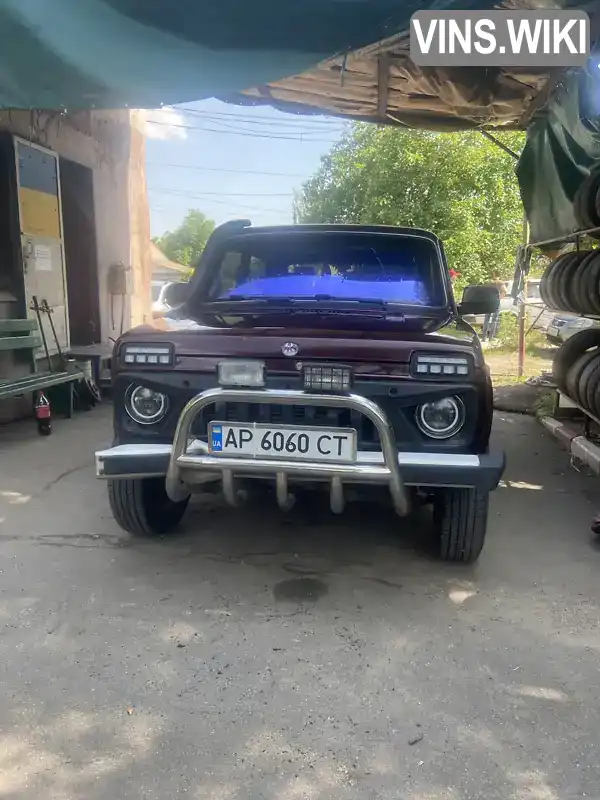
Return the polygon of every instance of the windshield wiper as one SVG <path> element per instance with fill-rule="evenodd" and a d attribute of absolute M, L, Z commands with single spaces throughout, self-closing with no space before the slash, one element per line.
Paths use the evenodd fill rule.
<path fill-rule="evenodd" d="M 357 298 L 341 298 L 337 296 L 328 294 L 317 294 L 312 296 L 292 297 L 260 297 L 249 295 L 239 295 L 229 298 L 221 298 L 214 300 L 206 301 L 204 305 L 216 305 L 229 304 L 233 305 L 242 304 L 255 304 L 277 306 L 285 305 L 288 306 L 300 306 L 308 304 L 321 303 L 325 302 L 333 304 L 338 307 L 361 305 L 373 307 L 379 309 L 387 307 L 389 302 L 379 299 Z"/>
<path fill-rule="evenodd" d="M 270 304 L 274 305 L 281 304 L 289 304 L 293 302 L 291 298 L 283 297 L 259 297 L 251 295 L 237 295 L 229 298 L 220 298 L 205 301 L 204 304 L 216 305 L 225 304 L 251 303 L 264 304 Z"/>
<path fill-rule="evenodd" d="M 317 294 L 310 298 L 305 299 L 310 301 L 313 300 L 321 302 L 324 301 L 343 304 L 357 304 L 379 308 L 385 308 L 388 304 L 388 302 L 380 299 L 356 298 L 341 298 L 333 295 L 325 294 Z"/>

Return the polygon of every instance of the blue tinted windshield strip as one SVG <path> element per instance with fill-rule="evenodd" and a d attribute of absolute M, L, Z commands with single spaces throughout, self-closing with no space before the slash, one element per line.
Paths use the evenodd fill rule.
<path fill-rule="evenodd" d="M 304 298 L 309 299 L 319 295 L 327 295 L 328 299 L 369 299 L 420 305 L 426 305 L 428 300 L 427 292 L 421 281 L 385 280 L 379 281 L 353 280 L 339 276 L 326 275 L 314 276 L 303 276 L 290 274 L 273 278 L 261 278 L 241 284 L 219 296 L 219 299 L 234 299 L 238 297 Z"/>

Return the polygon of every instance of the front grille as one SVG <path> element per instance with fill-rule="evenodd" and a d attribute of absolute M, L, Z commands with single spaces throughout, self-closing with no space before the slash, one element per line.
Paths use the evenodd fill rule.
<path fill-rule="evenodd" d="M 379 444 L 379 436 L 373 423 L 361 413 L 343 408 L 302 405 L 262 404 L 252 403 L 225 402 L 207 405 L 196 419 L 192 428 L 192 434 L 199 438 L 206 439 L 208 424 L 212 421 L 256 422 L 269 424 L 298 425 L 313 427 L 352 428 L 357 429 L 359 448 Z"/>

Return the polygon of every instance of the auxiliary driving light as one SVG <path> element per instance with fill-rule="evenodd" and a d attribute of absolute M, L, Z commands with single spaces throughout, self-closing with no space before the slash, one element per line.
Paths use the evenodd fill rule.
<path fill-rule="evenodd" d="M 218 381 L 220 385 L 232 387 L 260 387 L 265 385 L 265 363 L 261 361 L 231 360 L 218 362 Z"/>
<path fill-rule="evenodd" d="M 418 354 L 413 362 L 413 372 L 420 377 L 465 377 L 469 375 L 470 362 L 467 357 L 453 356 L 422 355 Z"/>
<path fill-rule="evenodd" d="M 417 406 L 415 414 L 416 422 L 421 432 L 431 438 L 438 439 L 447 439 L 454 435 L 463 427 L 465 419 L 465 409 L 462 400 L 457 397 L 446 397 Z"/>
<path fill-rule="evenodd" d="M 131 419 L 140 424 L 154 424 L 161 420 L 166 414 L 168 407 L 168 399 L 166 395 L 155 391 L 149 388 L 137 385 L 131 385 L 126 392 L 125 403 L 125 408 Z"/>
<path fill-rule="evenodd" d="M 124 344 L 120 349 L 120 357 L 125 364 L 132 365 L 169 366 L 173 364 L 174 360 L 173 348 L 169 345 L 165 344 L 154 345 L 132 344 Z"/>
<path fill-rule="evenodd" d="M 352 372 L 351 367 L 330 365 L 310 365 L 305 365 L 303 374 L 304 380 L 304 389 L 308 390 L 330 392 L 342 392 L 350 390 L 352 383 Z"/>

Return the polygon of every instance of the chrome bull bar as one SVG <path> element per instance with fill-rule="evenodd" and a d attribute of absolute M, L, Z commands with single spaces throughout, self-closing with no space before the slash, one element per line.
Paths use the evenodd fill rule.
<path fill-rule="evenodd" d="M 331 509 L 340 514 L 344 507 L 343 479 L 369 483 L 387 484 L 397 513 L 404 517 L 410 510 L 409 498 L 400 470 L 392 428 L 383 410 L 374 402 L 356 394 L 338 395 L 318 394 L 292 390 L 214 388 L 200 393 L 189 401 L 179 417 L 173 442 L 166 480 L 166 492 L 173 501 L 182 500 L 191 493 L 183 478 L 186 472 L 201 471 L 207 473 L 221 473 L 225 498 L 231 505 L 236 505 L 238 496 L 235 483 L 235 474 L 274 475 L 278 505 L 285 509 L 293 501 L 288 492 L 288 476 L 295 475 L 329 481 Z M 274 403 L 285 405 L 308 405 L 343 408 L 359 412 L 371 420 L 377 429 L 382 448 L 383 464 L 345 463 L 325 463 L 222 456 L 216 456 L 209 453 L 187 453 L 192 425 L 199 413 L 207 406 L 215 402 Z"/>

